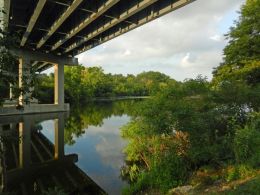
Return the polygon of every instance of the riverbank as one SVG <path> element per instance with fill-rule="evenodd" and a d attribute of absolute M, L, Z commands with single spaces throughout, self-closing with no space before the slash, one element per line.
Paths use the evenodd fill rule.
<path fill-rule="evenodd" d="M 95 97 L 89 100 L 90 101 L 112 101 L 121 100 L 125 100 L 140 99 L 148 99 L 152 97 L 150 96 L 120 96 L 116 97 L 116 96 L 114 97 Z"/>
<path fill-rule="evenodd" d="M 196 185 L 192 185 L 180 186 L 173 189 L 168 192 L 169 195 L 181 195 L 183 194 L 188 195 L 198 195 L 196 194 L 213 195 L 211 194 L 218 195 L 225 194 L 232 195 L 243 194 L 258 195 L 260 191 L 260 170 L 257 170 L 254 175 L 248 176 L 243 178 L 228 182 L 223 180 L 217 180 L 215 181 L 211 184 Z M 211 175 L 212 178 L 215 175 Z"/>

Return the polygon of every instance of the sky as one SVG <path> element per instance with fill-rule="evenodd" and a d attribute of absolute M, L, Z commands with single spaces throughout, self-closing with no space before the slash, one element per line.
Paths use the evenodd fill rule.
<path fill-rule="evenodd" d="M 106 73 L 121 74 L 138 74 L 145 71 L 158 71 L 164 73 L 177 80 L 182 81 L 187 78 L 195 78 L 200 74 L 210 79 L 212 78 L 212 72 L 213 68 L 219 65 L 223 57 L 223 49 L 227 43 L 227 41 L 224 36 L 229 30 L 230 27 L 234 24 L 234 20 L 238 19 L 238 11 L 245 0 L 196 0 L 196 1 L 184 7 L 179 9 L 136 29 L 114 39 L 83 53 L 78 56 L 80 63 L 87 67 L 98 66 L 102 67 Z"/>

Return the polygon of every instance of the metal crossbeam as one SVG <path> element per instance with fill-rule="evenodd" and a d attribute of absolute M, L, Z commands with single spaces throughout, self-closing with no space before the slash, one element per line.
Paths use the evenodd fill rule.
<path fill-rule="evenodd" d="M 34 27 L 37 20 L 42 11 L 43 8 L 46 2 L 46 0 L 39 0 L 37 5 L 32 16 L 31 17 L 29 23 L 21 41 L 20 46 L 24 46 L 33 28 Z"/>
<path fill-rule="evenodd" d="M 37 49 L 41 48 L 44 44 L 53 34 L 64 22 L 74 11 L 83 1 L 84 0 L 74 0 L 73 2 L 66 10 L 54 23 L 47 34 L 41 39 L 37 45 Z"/>
<path fill-rule="evenodd" d="M 94 21 L 114 5 L 120 1 L 121 0 L 110 0 L 108 1 L 100 7 L 96 13 L 92 13 L 89 17 L 85 18 L 83 22 L 82 22 L 74 28 L 66 35 L 64 39 L 62 39 L 55 43 L 53 47 L 51 49 L 52 51 L 58 48 L 64 43 L 68 40 L 73 37 L 79 32 L 85 28 L 91 23 Z"/>
<path fill-rule="evenodd" d="M 50 63 L 48 62 L 44 62 L 37 68 L 40 69 L 47 65 L 48 64 Z"/>
<path fill-rule="evenodd" d="M 125 20 L 131 16 L 144 9 L 154 3 L 158 1 L 159 0 L 142 0 L 132 7 L 125 12 L 120 15 L 118 19 L 114 19 L 96 30 L 88 34 L 85 38 L 78 42 L 73 44 L 66 48 L 65 53 L 67 53 L 76 48 L 80 46 L 89 40 L 93 38 L 111 28 L 116 25 Z"/>
<path fill-rule="evenodd" d="M 179 1 L 178 1 L 169 5 L 163 9 L 161 10 L 156 11 L 158 12 L 151 11 L 150 15 L 139 20 L 138 23 L 134 24 L 130 24 L 124 28 L 119 28 L 118 31 L 114 32 L 114 33 L 102 38 L 103 39 L 99 41 L 98 40 L 98 45 L 108 41 L 117 37 L 134 29 L 151 21 L 168 13 L 186 5 L 196 0 L 181 0 Z M 88 45 L 77 51 L 77 54 L 79 54 L 95 47 L 97 44 L 90 44 L 92 45 Z"/>
<path fill-rule="evenodd" d="M 32 65 L 32 67 L 36 66 L 39 62 L 38 61 L 34 61 Z"/>
<path fill-rule="evenodd" d="M 76 55 L 103 43 L 134 29 L 163 15 L 178 8 L 196 0 L 136 0 L 132 1 L 122 0 L 107 0 L 88 3 L 83 0 L 71 0 L 67 1 L 59 0 L 38 0 L 33 9 L 28 1 L 24 2 L 25 5 L 19 4 L 20 0 L 0 0 L 0 6 L 8 11 L 7 5 L 11 3 L 12 10 L 10 13 L 8 29 L 12 32 L 18 31 L 22 27 L 23 36 L 20 41 L 20 50 L 33 51 L 33 53 L 41 53 L 41 59 L 36 59 L 34 54 L 32 59 L 39 61 L 49 61 L 44 59 L 49 59 L 49 56 L 56 61 L 63 62 L 62 58 L 71 61 L 68 57 Z M 81 19 L 70 18 L 77 15 Z M 49 15 L 48 20 L 45 18 L 47 13 Z M 4 20 L 0 13 L 1 20 Z M 57 11 L 57 13 L 52 13 L 52 11 Z"/>

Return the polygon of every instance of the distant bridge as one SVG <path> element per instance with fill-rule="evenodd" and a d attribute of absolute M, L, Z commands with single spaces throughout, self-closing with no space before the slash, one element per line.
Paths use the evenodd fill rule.
<path fill-rule="evenodd" d="M 13 32 L 21 31 L 20 44 L 20 49 L 13 51 L 22 59 L 20 62 L 21 75 L 26 74 L 25 70 L 22 68 L 28 65 L 37 67 L 37 70 L 40 72 L 54 65 L 55 65 L 55 74 L 57 78 L 55 84 L 55 104 L 64 104 L 63 73 L 63 65 L 76 65 L 78 62 L 75 56 L 94 47 L 125 33 L 168 13 L 186 5 L 195 0 L 1 0 L 1 5 L 4 9 L 6 13 L 3 17 L 5 22 L 3 26 Z"/>

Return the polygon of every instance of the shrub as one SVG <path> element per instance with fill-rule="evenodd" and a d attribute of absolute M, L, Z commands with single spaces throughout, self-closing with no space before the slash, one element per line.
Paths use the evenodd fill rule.
<path fill-rule="evenodd" d="M 232 166 L 228 167 L 227 170 L 225 178 L 226 181 L 228 182 L 238 179 L 240 179 L 252 176 L 256 173 L 255 172 L 253 168 L 247 165 L 243 164 L 240 165 L 234 166 Z"/>
<path fill-rule="evenodd" d="M 236 161 L 238 163 L 246 163 L 254 167 L 259 166 L 260 164 L 260 113 L 255 113 L 250 116 L 250 117 L 249 121 L 247 123 L 244 128 L 241 128 L 237 130 L 235 135 L 234 142 L 234 149 Z"/>

